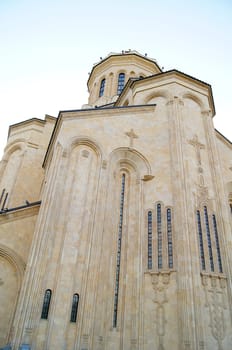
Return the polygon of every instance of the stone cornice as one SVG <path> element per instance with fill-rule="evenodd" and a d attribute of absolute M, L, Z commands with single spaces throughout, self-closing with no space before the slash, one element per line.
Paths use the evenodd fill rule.
<path fill-rule="evenodd" d="M 63 120 L 74 119 L 74 118 L 83 119 L 92 119 L 106 117 L 112 117 L 119 116 L 125 114 L 131 114 L 131 113 L 135 114 L 143 112 L 153 112 L 156 105 L 154 103 L 149 105 L 145 105 L 112 107 L 104 108 L 99 107 L 97 108 L 85 109 L 65 111 L 60 111 L 52 134 L 50 140 L 45 157 L 43 163 L 43 168 L 45 168 L 50 155 L 54 144 L 62 124 Z"/>
<path fill-rule="evenodd" d="M 38 126 L 43 127 L 46 121 L 38 118 L 32 118 L 15 124 L 10 125 L 9 128 L 8 137 L 9 137 L 12 131 L 16 129 L 21 129 L 27 126 L 37 125 Z"/>
<path fill-rule="evenodd" d="M 35 125 L 40 127 L 44 127 L 44 126 L 47 121 L 52 122 L 50 121 L 54 122 L 56 119 L 57 118 L 49 115 L 45 115 L 45 119 L 44 120 L 39 118 L 33 118 L 16 123 L 9 126 L 8 135 L 8 139 L 9 137 L 13 131 L 15 131 L 18 129 L 22 129 L 29 126 L 35 126 Z"/>

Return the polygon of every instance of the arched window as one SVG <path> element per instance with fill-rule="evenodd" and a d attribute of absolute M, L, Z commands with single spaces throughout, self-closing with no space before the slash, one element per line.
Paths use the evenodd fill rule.
<path fill-rule="evenodd" d="M 148 213 L 148 269 L 152 269 L 152 213 L 150 210 Z"/>
<path fill-rule="evenodd" d="M 162 269 L 163 265 L 162 260 L 162 230 L 161 213 L 161 203 L 157 204 L 157 231 L 158 249 L 158 269 Z"/>
<path fill-rule="evenodd" d="M 218 235 L 217 224 L 215 215 L 212 215 L 213 223 L 214 232 L 215 236 L 216 247 L 218 262 L 219 272 L 221 273 L 223 272 L 222 267 L 221 255 L 220 250 L 219 239 Z"/>
<path fill-rule="evenodd" d="M 212 246 L 210 230 L 209 222 L 208 217 L 208 213 L 207 208 L 208 207 L 204 206 L 204 213 L 206 229 L 207 238 L 208 248 L 210 263 L 211 271 L 214 272 L 214 268 L 213 255 Z"/>
<path fill-rule="evenodd" d="M 116 269 L 115 283 L 114 298 L 113 322 L 113 327 L 116 328 L 117 326 L 117 317 L 118 309 L 119 289 L 120 270 L 121 254 L 122 235 L 123 227 L 123 221 L 124 207 L 125 187 L 125 175 L 123 172 L 121 180 L 120 206 L 119 207 L 120 210 L 118 232 L 117 252 Z"/>
<path fill-rule="evenodd" d="M 118 77 L 118 84 L 117 91 L 117 95 L 120 95 L 124 87 L 125 79 L 125 75 L 124 73 L 120 73 Z"/>
<path fill-rule="evenodd" d="M 200 250 L 201 266 L 202 270 L 204 270 L 206 269 L 205 262 L 204 248 L 203 241 L 202 229 L 201 222 L 201 217 L 200 212 L 201 211 L 197 210 L 197 223 L 198 229 L 199 245 Z"/>
<path fill-rule="evenodd" d="M 102 80 L 100 85 L 99 96 L 99 97 L 103 96 L 104 92 L 105 84 L 105 80 L 106 82 L 105 78 L 103 79 Z"/>
<path fill-rule="evenodd" d="M 47 319 L 48 317 L 50 303 L 51 299 L 52 291 L 49 289 L 48 288 L 45 292 L 43 304 L 41 316 L 41 319 Z"/>
<path fill-rule="evenodd" d="M 173 250 L 172 233 L 172 217 L 171 210 L 169 207 L 167 210 L 167 234 L 168 252 L 168 266 L 169 268 L 173 268 Z"/>
<path fill-rule="evenodd" d="M 79 296 L 76 292 L 73 296 L 72 302 L 72 306 L 71 313 L 70 322 L 74 322 L 75 324 L 77 317 L 78 306 L 79 300 Z"/>

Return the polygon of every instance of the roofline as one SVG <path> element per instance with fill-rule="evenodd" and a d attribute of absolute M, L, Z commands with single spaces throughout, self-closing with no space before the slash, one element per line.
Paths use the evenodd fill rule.
<path fill-rule="evenodd" d="M 101 109 L 104 110 L 109 110 L 132 108 L 141 107 L 145 107 L 156 106 L 156 104 L 142 104 L 140 105 L 135 105 L 121 106 L 117 106 L 107 107 L 107 105 L 97 106 L 93 108 L 81 109 L 69 110 L 65 110 L 59 111 L 58 117 L 59 119 L 60 114 L 63 113 L 77 112 L 81 112 L 97 110 Z"/>
<path fill-rule="evenodd" d="M 112 57 L 130 56 L 132 56 L 133 55 L 145 60 L 149 61 L 149 62 L 154 64 L 160 71 L 161 73 L 162 71 L 162 70 L 157 62 L 146 56 L 141 55 L 135 52 L 130 52 L 126 53 L 121 53 L 111 54 L 103 59 L 99 62 L 93 65 L 91 72 L 87 81 L 87 86 L 88 88 L 89 81 L 95 68 Z"/>
<path fill-rule="evenodd" d="M 18 126 L 32 122 L 37 122 L 43 124 L 45 123 L 45 120 L 38 118 L 31 118 L 26 120 L 13 124 L 10 125 L 8 131 L 8 139 L 10 135 L 10 131 L 12 127 L 13 128 L 17 126 Z"/>
<path fill-rule="evenodd" d="M 221 136 L 224 140 L 225 138 L 225 142 L 226 140 L 232 147 L 232 142 L 220 132 L 215 128 L 216 133 L 220 134 L 218 135 Z"/>
<path fill-rule="evenodd" d="M 126 91 L 128 87 L 130 87 L 138 82 L 142 81 L 159 77 L 162 75 L 167 75 L 172 73 L 176 73 L 182 75 L 195 81 L 198 83 L 205 85 L 210 89 L 210 91 L 212 99 L 213 110 L 213 114 L 214 116 L 216 112 L 214 102 L 212 91 L 212 88 L 210 84 L 203 81 L 185 73 L 180 71 L 176 69 L 172 69 L 167 71 L 154 74 L 150 76 L 144 77 L 142 79 L 136 78 L 130 78 L 125 85 L 123 90 L 115 103 L 116 104 L 119 102 L 122 97 L 124 92 Z"/>
<path fill-rule="evenodd" d="M 50 138 L 44 158 L 42 165 L 43 169 L 45 167 L 49 151 L 51 145 L 53 141 L 56 131 L 58 123 L 63 113 L 72 113 L 77 112 L 75 113 L 81 112 L 83 113 L 91 111 L 101 110 L 105 111 L 106 110 L 128 109 L 138 108 L 145 107 L 151 107 L 151 106 L 155 107 L 157 105 L 155 104 L 146 104 L 142 105 L 137 105 L 123 106 L 119 106 L 113 107 L 115 106 L 109 107 L 98 107 L 85 109 L 65 110 L 59 111 L 58 117 L 56 118 L 56 122 L 54 126 L 53 131 Z"/>
<path fill-rule="evenodd" d="M 25 124 L 28 124 L 32 122 L 36 122 L 44 125 L 48 119 L 55 120 L 56 120 L 56 117 L 51 116 L 46 114 L 45 117 L 45 119 L 37 118 L 33 118 L 27 119 L 17 123 L 13 124 L 10 125 L 8 131 L 8 137 L 9 139 L 11 129 L 18 126 Z"/>

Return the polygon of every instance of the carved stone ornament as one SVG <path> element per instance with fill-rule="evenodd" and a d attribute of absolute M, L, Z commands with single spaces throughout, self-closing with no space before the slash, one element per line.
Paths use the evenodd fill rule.
<path fill-rule="evenodd" d="M 102 162 L 102 168 L 105 169 L 107 168 L 107 162 L 108 161 L 104 160 Z"/>
<path fill-rule="evenodd" d="M 82 151 L 82 156 L 86 158 L 88 158 L 89 155 L 89 151 L 85 149 Z"/>
<path fill-rule="evenodd" d="M 168 101 L 167 101 L 166 105 L 168 106 L 169 105 L 173 105 L 175 103 L 181 105 L 179 106 L 184 106 L 184 102 L 180 97 L 176 96 L 173 97 L 173 98 Z"/>
<path fill-rule="evenodd" d="M 134 139 L 138 138 L 138 134 L 137 136 L 132 128 L 130 131 L 125 133 L 128 137 L 129 137 L 130 141 L 129 147 L 132 148 L 133 148 Z"/>
<path fill-rule="evenodd" d="M 104 347 L 104 340 L 103 336 L 98 336 L 97 341 L 97 349 L 95 350 L 102 350 Z"/>
<path fill-rule="evenodd" d="M 62 157 L 65 158 L 68 156 L 68 152 L 65 148 L 62 153 Z"/>
<path fill-rule="evenodd" d="M 159 272 L 157 273 L 151 273 L 151 275 L 152 285 L 155 293 L 153 301 L 156 305 L 155 320 L 155 324 L 156 334 L 159 340 L 159 344 L 158 349 L 160 350 L 164 350 L 163 340 L 165 335 L 166 327 L 167 320 L 165 314 L 165 303 L 167 303 L 168 299 L 166 294 L 168 286 L 170 282 L 170 272 Z"/>
<path fill-rule="evenodd" d="M 204 186 L 197 184 L 197 205 L 199 208 L 202 204 L 203 203 L 208 203 L 209 201 L 209 196 L 208 187 L 206 186 Z"/>
<path fill-rule="evenodd" d="M 82 346 L 81 349 L 85 350 L 83 349 L 87 350 L 88 348 L 89 335 L 87 334 L 83 334 L 81 337 L 82 342 Z"/>
<path fill-rule="evenodd" d="M 226 277 L 222 276 L 202 274 L 201 279 L 202 277 L 202 284 L 204 288 L 205 296 L 205 307 L 208 309 L 210 318 L 210 327 L 212 335 L 216 340 L 218 344 L 218 349 L 223 350 L 222 342 L 225 337 L 226 330 L 225 325 L 226 324 L 225 319 L 225 309 L 227 309 L 226 294 Z"/>
<path fill-rule="evenodd" d="M 149 181 L 153 179 L 155 177 L 152 175 L 144 175 L 144 178 L 143 176 L 142 181 Z"/>
<path fill-rule="evenodd" d="M 197 161 L 199 166 L 201 166 L 201 152 L 200 154 L 201 149 L 205 149 L 205 145 L 199 142 L 198 137 L 197 135 L 194 135 L 193 139 L 189 140 L 188 139 L 188 143 L 194 147 L 195 149 Z"/>

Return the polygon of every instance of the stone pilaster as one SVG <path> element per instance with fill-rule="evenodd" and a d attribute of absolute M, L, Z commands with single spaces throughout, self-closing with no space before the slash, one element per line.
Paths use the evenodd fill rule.
<path fill-rule="evenodd" d="M 188 177 L 184 156 L 184 152 L 185 133 L 183 127 L 183 101 L 175 95 L 174 98 L 168 102 L 169 116 L 170 144 L 170 150 L 173 176 L 172 180 L 173 186 L 173 192 L 174 208 L 178 208 L 175 213 L 175 230 L 176 236 L 177 262 L 177 289 L 179 334 L 179 349 L 184 350 L 196 350 L 196 334 L 194 318 L 195 318 L 193 287 L 192 274 L 192 262 L 190 237 L 192 234 L 189 224 L 189 215 L 193 215 L 189 211 L 189 190 L 190 190 L 187 179 Z"/>
<path fill-rule="evenodd" d="M 232 234 L 230 224 L 231 217 L 229 217 L 229 210 L 228 195 L 225 190 L 225 183 L 223 182 L 222 165 L 219 157 L 218 150 L 216 143 L 216 137 L 212 119 L 212 113 L 210 110 L 202 111 L 202 116 L 206 139 L 209 157 L 210 171 L 212 176 L 212 180 L 214 185 L 214 193 L 216 212 L 217 220 L 217 224 L 220 230 L 219 234 L 220 234 L 219 240 L 222 257 L 223 271 L 227 275 L 229 305 L 232 305 L 232 257 L 231 253 L 232 245 Z M 231 323 L 232 321 L 232 308 L 230 308 Z"/>

